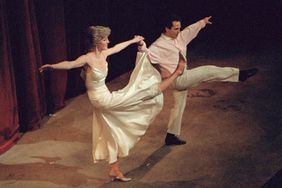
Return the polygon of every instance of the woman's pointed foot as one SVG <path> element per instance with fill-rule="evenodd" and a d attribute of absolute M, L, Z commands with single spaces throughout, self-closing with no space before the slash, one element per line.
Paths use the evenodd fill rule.
<path fill-rule="evenodd" d="M 127 182 L 128 182 L 132 180 L 132 178 L 126 177 L 120 172 L 116 173 L 111 171 L 109 174 L 109 176 L 113 182 L 114 181 Z"/>
<path fill-rule="evenodd" d="M 124 177 L 114 176 L 110 176 L 112 181 L 128 182 L 132 180 L 133 179 L 128 177 L 122 176 Z"/>

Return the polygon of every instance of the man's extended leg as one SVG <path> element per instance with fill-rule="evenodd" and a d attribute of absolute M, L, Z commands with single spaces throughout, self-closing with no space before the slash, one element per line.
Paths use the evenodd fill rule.
<path fill-rule="evenodd" d="M 200 84 L 200 83 L 214 81 L 223 81 L 238 82 L 239 76 L 239 69 L 235 68 L 227 67 L 225 68 L 210 65 L 206 66 L 203 66 L 188 70 L 185 69 L 182 75 L 178 77 L 172 86 L 173 90 L 174 104 L 173 108 L 171 110 L 167 134 L 165 141 L 166 145 L 179 145 L 187 143 L 180 139 L 176 136 L 180 135 L 182 119 L 182 117 L 186 104 L 187 93 L 187 89 L 191 88 Z"/>
<path fill-rule="evenodd" d="M 253 76 L 259 71 L 255 68 L 250 69 L 246 70 L 239 70 L 238 68 L 230 67 L 219 67 L 211 65 L 206 65 L 208 66 L 202 66 L 188 70 L 185 70 L 182 76 L 178 77 L 175 84 L 175 89 L 182 90 L 194 87 L 200 84 L 200 83 L 209 82 L 233 82 L 246 81 L 249 77 Z"/>
<path fill-rule="evenodd" d="M 177 90 L 173 91 L 174 100 L 174 105 L 171 111 L 170 116 L 168 127 L 167 135 L 165 141 L 166 145 L 179 145 L 187 143 L 176 136 L 180 135 L 182 119 L 182 117 L 186 104 L 187 93 L 187 89 L 194 87 L 204 82 L 211 82 L 215 81 L 228 82 L 232 82 L 245 81 L 250 77 L 256 74 L 258 70 L 256 68 L 245 70 L 239 70 L 238 68 L 228 67 L 219 67 L 211 65 L 206 65 L 208 66 L 203 66 L 184 71 L 182 75 L 178 77 L 172 87 Z"/>

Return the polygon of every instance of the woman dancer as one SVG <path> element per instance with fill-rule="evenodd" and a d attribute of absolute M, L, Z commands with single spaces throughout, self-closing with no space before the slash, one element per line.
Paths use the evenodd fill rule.
<path fill-rule="evenodd" d="M 168 78 L 162 81 L 158 71 L 152 67 L 145 53 L 137 55 L 136 61 L 136 65 L 130 77 L 129 82 L 126 87 L 118 91 L 110 92 L 105 84 L 105 80 L 107 75 L 108 69 L 107 57 L 122 50 L 133 43 L 138 43 L 145 39 L 141 36 L 136 36 L 132 39 L 118 44 L 111 48 L 108 48 L 109 41 L 108 37 L 110 34 L 110 28 L 101 26 L 91 26 L 88 30 L 88 38 L 91 45 L 89 52 L 79 57 L 73 61 L 63 61 L 56 64 L 45 64 L 40 68 L 40 72 L 50 69 L 69 69 L 86 66 L 85 78 L 85 82 L 89 99 L 93 107 L 93 156 L 94 162 L 105 159 L 109 162 L 110 166 L 109 176 L 113 179 L 125 182 L 131 180 L 131 178 L 125 177 L 121 171 L 117 163 L 119 157 L 124 157 L 128 155 L 129 151 L 144 134 L 149 125 L 160 111 L 162 109 L 163 101 L 162 91 L 168 87 L 183 71 L 185 67 L 185 63 L 180 63 L 175 72 Z"/>

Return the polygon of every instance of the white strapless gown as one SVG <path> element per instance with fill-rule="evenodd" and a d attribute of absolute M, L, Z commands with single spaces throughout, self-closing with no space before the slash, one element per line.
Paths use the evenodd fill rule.
<path fill-rule="evenodd" d="M 105 159 L 110 163 L 117 161 L 117 157 L 123 157 L 128 155 L 129 151 L 144 134 L 149 125 L 161 110 L 163 105 L 163 96 L 159 89 L 159 83 L 162 81 L 159 73 L 150 63 L 145 53 L 137 53 L 136 65 L 131 75 L 128 85 L 124 88 L 118 91 L 110 92 L 105 84 L 105 80 L 107 75 L 107 71 L 102 71 L 98 69 L 93 69 L 86 73 L 86 84 L 88 96 L 94 108 L 93 113 L 93 154 L 94 162 Z"/>

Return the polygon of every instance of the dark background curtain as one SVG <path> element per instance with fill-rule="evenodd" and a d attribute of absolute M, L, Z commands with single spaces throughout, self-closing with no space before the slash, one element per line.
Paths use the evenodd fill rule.
<path fill-rule="evenodd" d="M 20 124 L 20 131 L 25 131 L 38 128 L 45 111 L 45 99 L 44 101 L 45 91 L 40 76 L 37 70 L 42 63 L 42 59 L 40 47 L 39 36 L 36 19 L 35 9 L 33 1 L 13 0 L 15 1 L 7 1 L 8 25 L 9 27 L 7 31 L 10 37 L 11 53 L 13 61 L 14 72 L 16 83 L 16 90 L 18 109 L 18 113 Z"/>
<path fill-rule="evenodd" d="M 36 1 L 37 13 L 37 17 L 39 32 L 41 48 L 42 55 L 44 64 L 52 64 L 57 62 L 62 61 L 67 59 L 66 29 L 65 25 L 64 6 L 64 0 L 53 0 L 49 1 Z M 66 89 L 67 79 L 67 71 L 63 70 L 57 70 L 55 71 L 51 71 L 46 74 L 40 76 L 44 78 L 46 86 L 46 97 L 48 113 L 52 113 L 64 107 L 64 97 Z M 35 71 L 39 77 L 38 71 Z"/>
<path fill-rule="evenodd" d="M 196 56 L 208 55 L 213 56 L 225 54 L 244 53 L 267 53 L 274 50 L 281 49 L 282 5 L 280 0 L 269 1 L 265 0 L 252 0 L 246 1 L 242 0 L 226 1 L 219 0 L 215 1 L 205 0 L 145 0 L 141 1 L 123 0 L 47 0 L 0 0 L 0 37 L 1 41 L 0 76 L 0 153 L 4 152 L 17 140 L 19 133 L 39 128 L 43 116 L 49 113 L 53 113 L 64 107 L 65 100 L 85 92 L 84 84 L 79 75 L 81 69 L 49 71 L 40 76 L 38 69 L 42 64 L 53 63 L 64 60 L 73 60 L 85 52 L 85 31 L 89 25 L 102 25 L 111 27 L 110 46 L 119 42 L 130 39 L 137 34 L 143 35 L 149 46 L 162 32 L 160 20 L 164 15 L 172 12 L 176 13 L 183 18 L 182 22 L 183 26 L 191 24 L 206 16 L 212 15 L 213 25 L 207 29 L 189 45 L 188 60 Z M 109 72 L 108 81 L 128 71 L 133 68 L 136 51 L 136 46 L 132 45 L 120 53 L 114 55 L 109 58 Z"/>
<path fill-rule="evenodd" d="M 0 30 L 1 28 L 0 36 L 0 40 L 1 44 L 0 49 L 0 106 L 1 104 L 0 111 L 0 153 L 5 151 L 12 146 L 14 141 L 18 138 L 18 129 L 19 127 L 17 102 L 16 97 L 15 81 L 14 77 L 13 64 L 10 47 L 10 43 L 8 29 L 7 19 L 6 4 L 4 1 L 0 1 Z"/>

